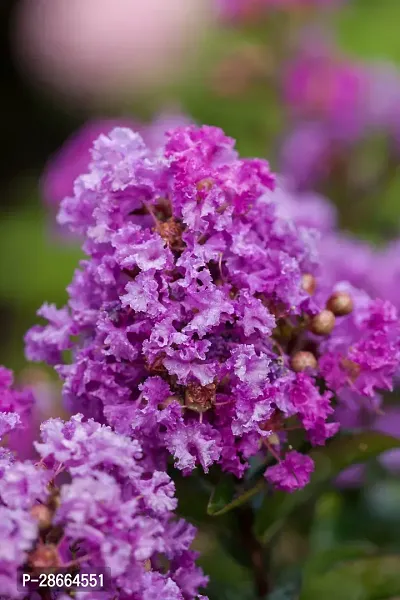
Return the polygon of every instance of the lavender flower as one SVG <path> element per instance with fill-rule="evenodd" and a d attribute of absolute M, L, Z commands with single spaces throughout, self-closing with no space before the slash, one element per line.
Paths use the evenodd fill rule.
<path fill-rule="evenodd" d="M 117 129 L 95 141 L 90 172 L 75 181 L 74 196 L 63 200 L 58 219 L 84 238 L 85 259 L 69 287 L 69 305 L 60 311 L 45 306 L 41 313 L 49 318 L 48 326 L 35 326 L 26 336 L 28 358 L 54 364 L 64 381 L 64 397 L 70 409 L 109 423 L 120 433 L 137 439 L 154 468 L 164 470 L 169 453 L 185 475 L 200 465 L 206 473 L 214 462 L 240 478 L 247 469 L 249 458 L 262 452 L 268 456 L 267 480 L 286 490 L 305 485 L 312 470 L 307 459 L 301 476 L 295 482 L 288 467 L 296 454 L 286 458 L 293 427 L 302 430 L 310 443 L 317 446 L 336 433 L 339 425 L 332 420 L 333 391 L 341 398 L 352 392 L 360 402 L 389 387 L 399 360 L 399 340 L 396 311 L 351 288 L 351 314 L 329 307 L 331 294 L 343 288 L 324 286 L 311 296 L 324 268 L 319 264 L 317 231 L 284 216 L 284 191 L 274 192 L 274 178 L 264 160 L 238 158 L 233 141 L 216 128 L 189 126 L 170 132 L 166 144 L 155 151 L 148 149 L 139 135 L 127 129 Z M 65 351 L 72 350 L 72 362 L 64 362 Z"/>
<path fill-rule="evenodd" d="M 0 503 L 0 531 L 1 535 L 0 554 L 0 563 L 1 567 L 0 582 L 3 597 L 7 599 L 20 597 L 20 593 L 17 586 L 17 571 L 24 563 L 28 553 L 37 535 L 37 526 L 34 519 L 27 511 L 20 509 L 12 509 Z"/>
<path fill-rule="evenodd" d="M 300 44 L 298 55 L 286 67 L 282 88 L 282 94 L 289 113 L 290 125 L 282 143 L 281 156 L 283 172 L 301 189 L 309 189 L 331 177 L 337 181 L 338 177 L 343 177 L 348 185 L 360 185 L 363 190 L 371 186 L 369 168 L 366 175 L 348 167 L 353 163 L 346 158 L 351 150 L 356 157 L 362 146 L 377 133 L 385 135 L 390 158 L 389 165 L 395 161 L 399 151 L 400 125 L 398 102 L 400 95 L 400 78 L 397 72 L 385 64 L 368 64 L 358 63 L 343 57 L 331 44 L 327 44 L 314 30 Z"/>
<path fill-rule="evenodd" d="M 73 194 L 73 185 L 76 178 L 88 169 L 91 158 L 90 152 L 94 141 L 102 134 L 108 132 L 115 127 L 134 127 L 139 130 L 150 147 L 156 147 L 162 144 L 165 131 L 176 126 L 188 124 L 189 120 L 182 115 L 174 114 L 162 114 L 149 125 L 138 124 L 127 118 L 93 120 L 88 122 L 68 139 L 61 148 L 50 160 L 46 166 L 42 179 L 41 185 L 43 198 L 48 205 L 57 207 L 64 198 Z"/>
<path fill-rule="evenodd" d="M 327 301 L 333 290 L 346 296 L 351 296 L 353 308 L 351 314 L 343 315 L 340 324 L 322 346 L 325 353 L 321 358 L 320 365 L 332 389 L 336 391 L 343 381 L 346 388 L 351 383 L 349 389 L 339 395 L 352 411 L 357 410 L 363 411 L 368 405 L 375 411 L 381 401 L 380 395 L 376 389 L 392 389 L 391 383 L 368 386 L 368 382 L 375 377 L 384 377 L 384 372 L 379 369 L 379 356 L 386 356 L 385 360 L 398 362 L 397 347 L 398 323 L 396 310 L 392 307 L 400 308 L 400 299 L 396 290 L 396 283 L 398 279 L 398 242 L 394 241 L 385 248 L 379 249 L 366 242 L 339 231 L 337 225 L 334 209 L 327 199 L 319 195 L 301 194 L 292 192 L 287 183 L 281 182 L 282 205 L 281 213 L 292 217 L 298 225 L 308 225 L 319 228 L 322 234 L 318 242 L 318 248 L 322 266 L 314 299 L 321 303 Z M 339 364 L 333 359 L 328 347 L 339 357 L 341 347 L 345 349 L 356 329 L 360 335 L 360 343 L 348 352 L 344 363 Z M 363 377 L 361 365 L 369 360 L 367 383 Z M 377 295 L 384 298 L 386 302 L 371 300 Z M 350 261 L 343 260 L 343 256 L 352 256 Z M 396 369 L 391 368 L 391 378 Z M 357 367 L 352 363 L 355 356 Z"/>
<path fill-rule="evenodd" d="M 9 465 L 0 476 L 0 511 L 2 515 L 2 541 L 0 553 L 1 591 L 10 598 L 18 598 L 17 571 L 19 567 L 34 569 L 54 568 L 67 570 L 72 568 L 88 572 L 94 568 L 103 572 L 107 569 L 111 574 L 103 597 L 138 600 L 154 598 L 155 594 L 174 600 L 190 600 L 198 597 L 198 588 L 207 584 L 207 579 L 195 565 L 196 552 L 189 550 L 196 530 L 190 525 L 174 517 L 173 512 L 176 506 L 173 483 L 165 472 L 149 470 L 138 443 L 122 436 L 92 421 L 82 422 L 82 415 L 75 415 L 68 423 L 54 418 L 42 424 L 42 442 L 36 445 L 41 458 L 40 463 L 18 462 Z"/>
<path fill-rule="evenodd" d="M 283 92 L 285 101 L 296 118 L 304 118 L 312 120 L 319 119 L 328 124 L 338 135 L 338 128 L 346 138 L 353 138 L 363 124 L 363 111 L 358 110 L 365 98 L 368 83 L 367 74 L 363 66 L 352 62 L 336 54 L 333 49 L 311 37 L 311 42 L 307 41 L 300 49 L 299 55 L 287 67 L 283 83 Z"/>
<path fill-rule="evenodd" d="M 114 127 L 119 126 L 134 127 L 136 124 L 127 119 L 116 120 L 109 119 L 90 121 L 70 137 L 58 152 L 54 155 L 46 166 L 42 179 L 41 184 L 43 198 L 49 206 L 58 206 L 64 197 L 69 196 L 73 191 L 73 183 L 80 174 L 87 169 L 90 159 L 90 150 L 94 141 L 100 134 L 108 131 Z"/>
<path fill-rule="evenodd" d="M 267 479 L 284 491 L 290 492 L 304 486 L 308 483 L 310 474 L 314 470 L 314 465 L 312 459 L 295 451 L 287 452 L 285 459 L 278 464 L 272 467 L 268 470 Z"/>
<path fill-rule="evenodd" d="M 25 430 L 24 434 L 29 427 L 29 420 L 31 416 L 34 399 L 30 390 L 12 388 L 13 380 L 13 373 L 0 365 L 0 439 L 7 435 L 10 446 L 16 446 L 16 440 L 20 439 L 21 430 Z M 0 456 L 0 463 L 8 462 L 10 456 L 7 451 L 2 448 Z"/>
<path fill-rule="evenodd" d="M 32 394 L 29 390 L 20 390 L 12 387 L 13 385 L 13 376 L 12 372 L 4 367 L 0 366 L 0 412 L 5 413 L 13 413 L 18 415 L 23 420 L 28 416 L 32 407 L 34 400 Z"/>

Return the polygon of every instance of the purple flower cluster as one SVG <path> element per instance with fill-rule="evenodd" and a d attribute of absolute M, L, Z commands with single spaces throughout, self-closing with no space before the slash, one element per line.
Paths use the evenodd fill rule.
<path fill-rule="evenodd" d="M 11 436 L 11 446 L 14 439 L 15 435 L 20 436 L 20 430 L 28 428 L 31 411 L 34 401 L 32 393 L 28 390 L 20 390 L 12 388 L 13 380 L 12 372 L 0 365 L 0 440 L 7 435 L 10 441 Z M 0 461 L 9 457 L 8 451 L 1 447 L 0 452 Z"/>
<path fill-rule="evenodd" d="M 393 242 L 385 248 L 375 248 L 370 244 L 338 230 L 335 208 L 327 199 L 317 194 L 292 192 L 286 182 L 280 182 L 280 213 L 292 218 L 299 225 L 317 228 L 322 233 L 317 243 L 322 266 L 314 299 L 322 303 L 333 292 L 341 291 L 351 296 L 353 308 L 352 313 L 344 317 L 323 345 L 324 354 L 319 364 L 331 390 L 338 392 L 343 381 L 346 390 L 339 394 L 353 410 L 366 408 L 366 403 L 361 401 L 361 397 L 368 398 L 370 406 L 376 408 L 380 402 L 379 390 L 392 388 L 391 382 L 399 356 L 397 351 L 398 329 L 397 311 L 400 307 L 400 297 L 397 291 L 399 278 L 398 242 Z M 379 356 L 386 365 L 393 363 L 385 385 L 385 367 L 382 371 L 379 366 Z M 351 340 L 352 336 L 360 336 L 360 345 L 356 350 Z M 358 352 L 361 346 L 365 355 L 363 360 Z M 363 363 L 368 373 L 366 380 L 363 375 Z M 382 378 L 380 385 L 373 381 L 375 377 Z M 354 357 L 358 367 L 353 372 Z M 351 256 L 351 260 L 343 260 L 343 256 Z M 385 300 L 371 300 L 377 296 Z M 368 368 L 365 361 L 371 361 Z"/>
<path fill-rule="evenodd" d="M 332 229 L 319 243 L 320 251 L 324 259 L 326 267 L 326 277 L 330 280 L 347 280 L 353 285 L 361 288 L 373 295 L 377 295 L 389 301 L 399 310 L 400 304 L 399 284 L 400 280 L 400 240 L 396 239 L 381 247 L 376 247 L 349 234 L 339 233 Z M 343 253 L 351 253 L 352 261 L 342 261 Z"/>
<path fill-rule="evenodd" d="M 317 193 L 293 191 L 290 184 L 283 179 L 274 193 L 279 195 L 279 214 L 284 217 L 293 219 L 297 225 L 317 229 L 321 234 L 317 243 L 320 260 L 323 265 L 319 279 L 320 289 L 323 288 L 327 294 L 336 283 L 345 281 L 373 297 L 377 296 L 390 302 L 399 310 L 400 304 L 399 284 L 400 280 L 400 239 L 395 239 L 383 246 L 376 246 L 349 233 L 339 230 L 336 208 L 328 199 Z M 343 260 L 343 256 L 351 256 L 351 260 Z"/>
<path fill-rule="evenodd" d="M 350 126 L 354 128 L 360 126 L 356 118 L 361 116 L 357 109 L 365 97 L 367 90 L 367 81 L 365 69 L 361 66 L 335 54 L 331 48 L 312 39 L 300 49 L 300 53 L 288 66 L 283 83 L 285 100 L 295 117 L 315 119 L 319 118 L 330 125 L 333 130 L 339 127 L 346 133 Z"/>
<path fill-rule="evenodd" d="M 356 152 L 359 144 L 364 144 L 377 133 L 386 135 L 388 142 L 388 151 L 398 156 L 400 135 L 400 113 L 398 108 L 400 95 L 400 77 L 398 72 L 384 64 L 365 64 L 352 61 L 342 56 L 332 45 L 321 39 L 321 33 L 307 32 L 307 40 L 301 42 L 297 56 L 287 65 L 282 85 L 282 94 L 289 112 L 291 124 L 282 146 L 281 156 L 283 171 L 301 188 L 313 188 L 331 175 L 349 177 L 354 179 L 354 173 L 346 173 L 349 163 L 346 157 L 351 148 Z"/>
<path fill-rule="evenodd" d="M 13 376 L 12 372 L 4 367 L 0 366 L 0 411 L 2 414 L 7 413 L 13 413 L 17 415 L 15 418 L 23 421 L 29 416 L 34 400 L 31 392 L 25 389 L 19 390 L 12 387 L 13 383 Z"/>
<path fill-rule="evenodd" d="M 308 483 L 313 466 L 310 458 L 292 449 L 292 430 L 302 430 L 311 445 L 321 445 L 338 430 L 338 424 L 332 420 L 334 395 L 368 403 L 380 389 L 388 389 L 399 361 L 399 339 L 396 311 L 389 303 L 374 301 L 361 291 L 331 282 L 325 285 L 317 251 L 318 232 L 285 216 L 284 191 L 277 189 L 267 162 L 255 159 L 241 159 L 234 150 L 234 141 L 217 128 L 188 126 L 173 130 L 158 150 L 149 149 L 138 134 L 122 128 L 101 136 L 94 144 L 90 172 L 76 179 L 73 196 L 62 201 L 58 221 L 84 238 L 85 259 L 70 285 L 68 306 L 60 310 L 46 304 L 39 313 L 49 324 L 35 327 L 26 336 L 27 357 L 55 365 L 64 382 L 64 397 L 70 410 L 109 424 L 118 432 L 137 439 L 155 469 L 164 469 L 169 455 L 185 475 L 200 465 L 206 473 L 213 463 L 241 478 L 253 457 L 261 452 L 267 457 L 266 479 L 276 487 L 291 491 Z"/>
<path fill-rule="evenodd" d="M 360 324 L 360 320 L 354 321 L 353 317 L 356 312 L 361 316 L 365 306 L 371 303 L 367 294 L 373 296 L 378 295 L 386 301 L 375 302 L 375 308 L 368 318 L 375 331 L 381 330 L 381 333 L 364 342 L 365 360 L 359 363 L 358 372 L 362 362 L 369 362 L 368 371 L 374 363 L 373 371 L 377 377 L 385 378 L 385 370 L 380 370 L 379 359 L 390 359 L 386 352 L 392 355 L 392 360 L 396 363 L 396 352 L 393 346 L 393 336 L 397 335 L 397 323 L 392 304 L 399 310 L 400 306 L 399 284 L 400 280 L 400 240 L 391 241 L 386 247 L 376 247 L 349 234 L 338 230 L 336 215 L 333 205 L 325 198 L 317 194 L 292 192 L 286 182 L 280 182 L 280 214 L 293 218 L 298 225 L 308 226 L 318 228 L 322 234 L 318 242 L 318 249 L 323 267 L 319 279 L 319 289 L 316 293 L 327 295 L 336 282 L 343 282 L 338 286 L 343 289 L 353 289 L 352 297 L 359 309 L 342 322 L 349 329 Z M 379 393 L 364 388 L 364 401 L 359 395 L 359 385 L 363 386 L 362 376 L 359 372 L 357 378 L 346 392 L 338 395 L 342 401 L 335 411 L 335 418 L 340 422 L 342 429 L 373 429 L 396 437 L 400 436 L 399 412 L 396 406 L 381 407 L 382 398 Z M 326 378 L 332 387 L 339 386 L 344 374 L 343 365 L 349 374 L 353 368 L 352 363 L 344 363 L 332 358 L 332 354 L 327 354 L 322 360 L 321 368 L 326 370 Z M 359 485 L 363 469 L 359 464 L 345 471 L 340 478 L 340 484 Z M 398 471 L 400 463 L 400 451 L 395 449 L 383 454 L 380 460 L 390 470 Z M 378 341 L 381 336 L 388 344 L 383 348 Z M 398 388 L 399 369 L 395 375 L 395 383 Z M 362 289 L 365 293 L 355 292 L 354 288 Z M 348 255 L 352 260 L 344 260 Z M 354 356 L 353 349 L 349 355 Z M 353 371 L 351 378 L 357 373 Z"/>
<path fill-rule="evenodd" d="M 155 470 L 144 455 L 138 442 L 126 438 L 91 420 L 82 423 L 82 415 L 76 415 L 66 422 L 51 418 L 42 425 L 42 441 L 35 446 L 41 458 L 40 463 L 12 461 L 1 465 L 0 482 L 1 543 L 0 548 L 0 589 L 5 598 L 17 598 L 22 595 L 17 586 L 18 569 L 43 571 L 51 568 L 64 572 L 102 572 L 108 575 L 106 588 L 100 596 L 104 599 L 148 600 L 158 597 L 173 600 L 188 600 L 198 598 L 198 589 L 207 583 L 207 579 L 195 564 L 197 554 L 189 549 L 195 534 L 195 528 L 173 515 L 177 504 L 173 483 L 165 472 Z M 76 592 L 76 598 L 91 598 L 90 592 Z M 66 589 L 64 598 L 70 598 Z"/>

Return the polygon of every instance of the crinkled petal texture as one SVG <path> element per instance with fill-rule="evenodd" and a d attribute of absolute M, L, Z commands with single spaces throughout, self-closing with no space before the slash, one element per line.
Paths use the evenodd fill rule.
<path fill-rule="evenodd" d="M 0 440 L 3 446 L 6 440 L 10 447 L 22 454 L 27 447 L 30 448 L 33 430 L 32 423 L 32 410 L 34 402 L 34 398 L 30 389 L 17 389 L 12 387 L 13 381 L 13 377 L 12 372 L 0 365 Z M 12 459 L 12 454 L 3 448 L 0 448 L 0 475 L 4 466 L 6 466 Z"/>
<path fill-rule="evenodd" d="M 354 310 L 348 315 L 340 318 L 330 336 L 324 340 L 320 346 L 321 357 L 319 361 L 320 372 L 327 384 L 341 403 L 340 414 L 348 422 L 357 423 L 357 413 L 360 417 L 368 408 L 374 417 L 381 402 L 381 391 L 391 390 L 399 368 L 399 331 L 398 310 L 400 306 L 400 297 L 398 291 L 399 267 L 399 242 L 395 241 L 382 249 L 338 231 L 331 205 L 327 199 L 319 197 L 315 213 L 323 216 L 314 222 L 308 214 L 308 195 L 288 193 L 282 195 L 282 205 L 286 215 L 292 217 L 300 226 L 308 222 L 319 228 L 323 234 L 317 242 L 322 268 L 319 275 L 316 302 L 323 305 L 333 292 L 350 294 Z M 352 260 L 343 260 L 343 256 L 349 256 Z M 375 299 L 376 294 L 385 300 Z M 334 217 L 329 219 L 323 215 Z"/>
<path fill-rule="evenodd" d="M 291 443 L 291 431 L 299 427 L 312 445 L 322 444 L 339 429 L 332 419 L 332 393 L 355 393 L 357 398 L 370 397 L 374 390 L 388 387 L 398 360 L 397 316 L 387 308 L 355 300 L 354 314 L 338 319 L 332 334 L 318 339 L 308 329 L 309 321 L 324 307 L 328 292 L 324 283 L 313 299 L 303 284 L 304 275 L 318 279 L 323 271 L 318 260 L 319 234 L 313 221 L 300 217 L 305 211 L 294 210 L 295 203 L 283 185 L 277 186 L 266 161 L 240 158 L 234 148 L 234 141 L 217 128 L 188 126 L 170 131 L 159 149 L 149 148 L 138 134 L 128 129 L 118 128 L 94 142 L 90 170 L 76 179 L 73 196 L 62 201 L 58 220 L 83 237 L 86 256 L 69 287 L 69 305 L 59 312 L 46 304 L 41 313 L 49 324 L 36 326 L 27 335 L 27 355 L 55 365 L 64 382 L 64 398 L 70 410 L 111 425 L 116 431 L 139 440 L 150 470 L 163 470 L 169 454 L 185 475 L 200 466 L 206 473 L 213 463 L 241 478 L 251 457 L 263 451 L 279 461 L 271 481 L 279 487 L 279 476 L 285 479 L 285 455 Z M 310 349 L 315 353 L 314 367 L 301 373 L 292 365 L 295 352 Z M 305 199 L 324 215 L 324 228 L 328 232 L 335 218 L 319 197 Z M 69 456 L 67 441 L 54 450 L 54 460 L 71 460 L 71 467 L 80 471 L 79 456 Z M 115 471 L 127 473 L 129 459 L 122 451 Z M 348 377 L 348 365 L 355 365 L 354 374 Z M 48 432 L 44 443 L 54 445 Z"/>
<path fill-rule="evenodd" d="M 13 375 L 11 371 L 0 365 L 0 411 L 1 415 L 0 420 L 0 437 L 17 426 L 21 422 L 23 423 L 29 415 L 34 402 L 33 396 L 30 390 L 26 389 L 17 389 L 12 387 L 13 381 Z"/>
<path fill-rule="evenodd" d="M 266 474 L 266 480 L 273 484 L 279 489 L 289 492 L 293 492 L 305 486 L 310 481 L 310 476 L 314 469 L 314 464 L 311 458 L 295 451 L 291 451 L 286 454 L 286 458 L 278 464 L 267 469 Z"/>
<path fill-rule="evenodd" d="M 1 537 L 0 552 L 0 583 L 2 594 L 6 598 L 17 598 L 21 597 L 21 593 L 18 587 L 18 582 L 17 571 L 25 562 L 28 552 L 32 546 L 36 538 L 38 530 L 37 524 L 34 519 L 26 510 L 15 508 L 10 508 L 0 503 L 0 533 Z"/>
<path fill-rule="evenodd" d="M 0 571 L 1 590 L 10 598 L 20 598 L 20 592 L 17 588 L 17 570 L 27 562 L 38 566 L 45 560 L 49 566 L 61 567 L 69 565 L 90 573 L 92 568 L 107 574 L 104 597 L 131 600 L 159 597 L 180 600 L 193 600 L 198 597 L 199 589 L 207 585 L 207 579 L 195 564 L 197 554 L 190 549 L 195 533 L 194 527 L 175 517 L 176 500 L 174 484 L 165 472 L 154 470 L 145 460 L 139 443 L 91 420 L 84 421 L 82 415 L 77 415 L 67 422 L 54 418 L 42 424 L 42 441 L 36 445 L 42 460 L 36 465 L 30 462 L 9 461 L 0 471 L 0 514 L 1 518 Z M 47 533 L 45 537 L 40 536 L 39 528 L 44 526 Z M 56 547 L 52 542 L 53 538 L 59 540 Z"/>

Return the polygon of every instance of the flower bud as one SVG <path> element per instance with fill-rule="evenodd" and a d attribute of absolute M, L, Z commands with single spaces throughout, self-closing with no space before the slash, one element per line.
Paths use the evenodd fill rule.
<path fill-rule="evenodd" d="M 306 351 L 298 351 L 292 356 L 290 363 L 293 371 L 297 372 L 301 372 L 307 369 L 315 369 L 317 366 L 317 360 L 314 355 L 310 352 Z"/>
<path fill-rule="evenodd" d="M 210 409 L 215 404 L 216 394 L 216 387 L 214 383 L 203 386 L 196 384 L 189 384 L 186 389 L 185 394 L 185 406 L 191 410 L 198 412 L 204 412 Z"/>
<path fill-rule="evenodd" d="M 146 362 L 146 366 L 149 371 L 155 374 L 164 374 L 166 371 L 163 362 L 165 358 L 165 353 L 160 353 L 152 363 L 150 365 L 147 360 Z"/>
<path fill-rule="evenodd" d="M 303 290 L 310 295 L 313 295 L 315 291 L 316 287 L 316 281 L 314 276 L 308 273 L 306 273 L 302 275 L 301 285 Z"/>
<path fill-rule="evenodd" d="M 157 223 L 156 230 L 159 234 L 172 250 L 179 250 L 183 248 L 183 242 L 182 237 L 183 229 L 179 222 L 172 217 L 167 220 L 168 221 Z"/>
<path fill-rule="evenodd" d="M 327 309 L 328 309 L 337 316 L 343 316 L 347 315 L 351 313 L 353 309 L 353 301 L 351 297 L 348 293 L 344 292 L 334 292 L 330 297 L 327 302 Z"/>
<path fill-rule="evenodd" d="M 317 335 L 329 335 L 332 331 L 334 327 L 335 323 L 335 316 L 333 312 L 329 310 L 325 309 L 311 319 L 309 327 L 312 332 Z"/>

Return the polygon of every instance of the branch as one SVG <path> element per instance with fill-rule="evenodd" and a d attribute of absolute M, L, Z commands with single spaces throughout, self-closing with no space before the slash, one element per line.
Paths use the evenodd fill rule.
<path fill-rule="evenodd" d="M 240 535 L 241 539 L 240 541 L 248 554 L 252 567 L 255 589 L 259 598 L 264 598 L 269 592 L 271 587 L 267 570 L 267 562 L 265 554 L 265 550 L 255 536 L 253 531 L 254 519 L 254 515 L 252 509 L 248 506 L 241 508 L 238 512 L 238 518 Z"/>

